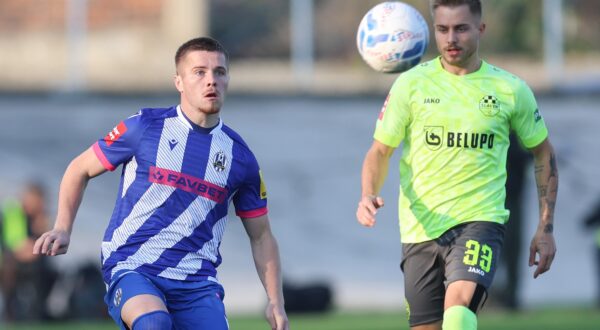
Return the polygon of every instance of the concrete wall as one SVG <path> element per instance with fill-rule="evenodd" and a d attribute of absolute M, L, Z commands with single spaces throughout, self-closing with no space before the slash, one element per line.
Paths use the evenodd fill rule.
<path fill-rule="evenodd" d="M 184 0 L 62 0 L 46 1 L 24 0 L 2 0 L 0 6 L 0 90 L 16 91 L 25 90 L 57 91 L 86 89 L 118 91 L 122 89 L 133 90 L 165 89 L 171 86 L 171 77 L 174 72 L 173 58 L 175 51 L 180 44 L 195 36 L 204 35 L 208 32 L 208 1 Z M 78 25 L 84 29 L 70 28 Z"/>

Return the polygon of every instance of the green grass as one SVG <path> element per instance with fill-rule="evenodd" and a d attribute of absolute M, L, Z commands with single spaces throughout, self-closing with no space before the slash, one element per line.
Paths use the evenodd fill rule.
<path fill-rule="evenodd" d="M 502 329 L 521 330 L 561 330 L 570 329 L 585 330 L 600 329 L 600 311 L 592 309 L 583 309 L 565 308 L 563 309 L 548 309 L 516 313 L 511 313 L 492 311 L 484 311 L 479 318 L 479 329 L 486 330 L 498 330 Z M 399 312 L 371 313 L 367 312 L 343 313 L 334 312 L 325 314 L 290 315 L 291 329 L 296 330 L 399 330 L 408 329 L 406 314 Z M 30 324 L 0 325 L 0 328 L 8 330 L 103 330 L 116 329 L 115 325 L 111 322 L 91 323 L 66 323 Z M 268 329 L 266 322 L 259 316 L 230 316 L 230 327 L 234 330 L 261 330 Z"/>

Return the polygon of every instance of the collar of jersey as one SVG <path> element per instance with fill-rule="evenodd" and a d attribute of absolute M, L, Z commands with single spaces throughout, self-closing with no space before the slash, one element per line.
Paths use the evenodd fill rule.
<path fill-rule="evenodd" d="M 461 79 L 475 77 L 479 76 L 479 75 L 484 73 L 487 71 L 488 65 L 484 60 L 481 60 L 481 65 L 478 70 L 472 72 L 465 75 L 458 75 L 451 73 L 445 69 L 442 65 L 441 60 L 441 56 L 438 56 L 436 60 L 435 59 L 436 67 L 437 67 L 439 71 L 443 72 L 447 75 L 453 77 L 457 79 Z"/>
<path fill-rule="evenodd" d="M 213 127 L 208 128 L 202 127 L 194 123 L 185 115 L 181 109 L 180 105 L 176 106 L 178 117 L 181 122 L 190 129 L 202 134 L 212 134 L 222 127 L 222 121 L 219 117 L 219 121 L 218 124 Z"/>

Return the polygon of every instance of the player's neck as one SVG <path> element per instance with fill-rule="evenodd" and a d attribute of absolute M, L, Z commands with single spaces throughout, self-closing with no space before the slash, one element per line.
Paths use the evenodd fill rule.
<path fill-rule="evenodd" d="M 447 71 L 452 74 L 461 76 L 469 74 L 479 70 L 482 64 L 482 60 L 478 56 L 475 56 L 464 63 L 455 64 L 451 64 L 445 61 L 442 56 L 441 63 L 443 68 Z"/>
<path fill-rule="evenodd" d="M 183 101 L 180 106 L 181 110 L 188 120 L 194 124 L 204 128 L 211 128 L 215 126 L 219 123 L 219 111 L 211 112 L 202 111 L 201 109 L 197 109 L 188 104 L 184 104 Z"/>

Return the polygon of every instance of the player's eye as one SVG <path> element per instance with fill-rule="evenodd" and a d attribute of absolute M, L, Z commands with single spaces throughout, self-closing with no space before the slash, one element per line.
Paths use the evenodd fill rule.
<path fill-rule="evenodd" d="M 203 76 L 207 73 L 203 70 L 198 70 L 194 72 L 195 75 L 199 76 Z"/>

